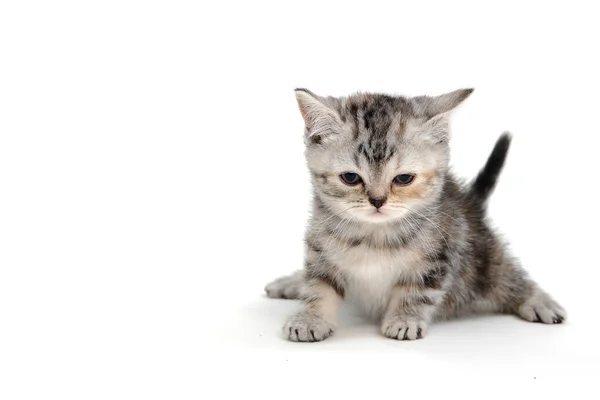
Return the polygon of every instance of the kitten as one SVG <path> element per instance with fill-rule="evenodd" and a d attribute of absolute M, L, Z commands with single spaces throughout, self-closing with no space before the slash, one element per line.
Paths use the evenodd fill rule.
<path fill-rule="evenodd" d="M 399 340 L 412 340 L 425 337 L 431 321 L 479 312 L 513 313 L 530 322 L 561 323 L 566 317 L 565 311 L 529 277 L 486 222 L 486 202 L 494 188 L 508 151 L 511 137 L 507 132 L 498 140 L 485 166 L 470 185 L 459 184 L 449 170 L 449 120 L 451 112 L 472 93 L 472 89 L 463 89 L 435 97 L 421 96 L 412 98 L 362 93 L 340 98 L 318 96 L 305 89 L 295 89 L 298 105 L 305 122 L 305 153 L 314 191 L 312 215 L 305 239 L 305 269 L 275 281 L 264 288 L 270 298 L 303 298 L 304 309 L 288 320 L 283 329 L 288 340 L 305 342 L 320 341 L 330 336 L 335 329 L 337 308 L 342 299 L 353 302 L 380 322 L 382 335 Z"/>

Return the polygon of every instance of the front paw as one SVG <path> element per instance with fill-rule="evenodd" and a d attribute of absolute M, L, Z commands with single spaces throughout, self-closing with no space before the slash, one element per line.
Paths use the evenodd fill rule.
<path fill-rule="evenodd" d="M 312 342 L 321 341 L 332 335 L 334 327 L 321 317 L 309 312 L 303 311 L 290 318 L 283 328 L 284 335 L 291 341 L 298 342 Z"/>
<path fill-rule="evenodd" d="M 424 321 L 402 318 L 390 318 L 384 320 L 381 327 L 383 334 L 388 337 L 399 340 L 414 340 L 424 338 L 427 333 L 428 324 Z"/>

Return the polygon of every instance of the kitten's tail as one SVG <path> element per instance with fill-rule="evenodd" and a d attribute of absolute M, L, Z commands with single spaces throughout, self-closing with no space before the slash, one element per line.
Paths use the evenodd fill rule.
<path fill-rule="evenodd" d="M 495 187 L 499 176 L 505 162 L 510 145 L 512 135 L 508 132 L 504 132 L 497 141 L 484 167 L 479 173 L 471 185 L 471 192 L 476 195 L 479 199 L 484 201 L 488 198 Z"/>

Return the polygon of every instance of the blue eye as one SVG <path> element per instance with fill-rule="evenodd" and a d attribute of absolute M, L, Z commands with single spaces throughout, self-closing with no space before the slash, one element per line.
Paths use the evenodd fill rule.
<path fill-rule="evenodd" d="M 395 177 L 393 181 L 395 183 L 402 186 L 406 186 L 412 183 L 415 177 L 415 175 L 411 174 L 400 174 Z"/>
<path fill-rule="evenodd" d="M 358 174 L 349 172 L 348 173 L 344 173 L 340 175 L 340 179 L 346 184 L 349 185 L 354 186 L 362 182 L 361 178 Z"/>

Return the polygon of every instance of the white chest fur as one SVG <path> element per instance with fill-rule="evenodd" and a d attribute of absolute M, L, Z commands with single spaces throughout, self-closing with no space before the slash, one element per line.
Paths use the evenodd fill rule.
<path fill-rule="evenodd" d="M 387 307 L 392 289 L 401 279 L 408 278 L 415 269 L 415 254 L 409 249 L 386 249 L 369 247 L 365 245 L 360 245 L 335 254 L 335 262 L 346 283 L 346 299 L 356 304 L 370 315 L 376 317 L 380 316 Z"/>

